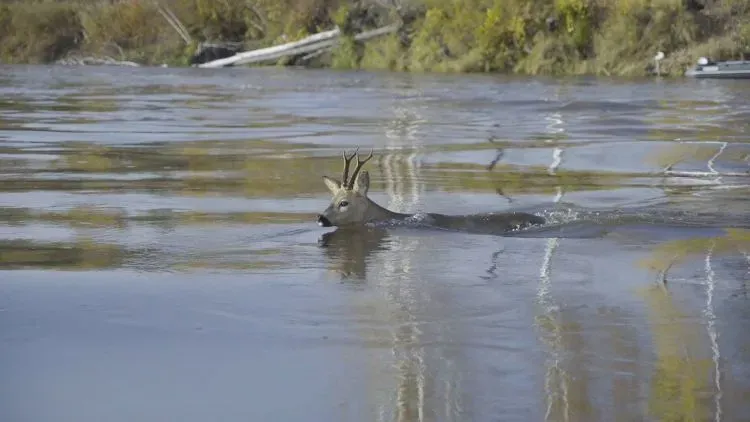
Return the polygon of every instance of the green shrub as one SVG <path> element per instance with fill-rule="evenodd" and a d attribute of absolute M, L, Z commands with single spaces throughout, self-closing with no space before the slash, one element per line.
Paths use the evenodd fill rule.
<path fill-rule="evenodd" d="M 3 5 L 0 14 L 0 57 L 7 62 L 20 62 L 41 63 L 54 61 L 77 47 L 83 41 L 83 29 L 74 5 L 70 3 L 63 3 L 50 1 L 15 3 Z"/>
<path fill-rule="evenodd" d="M 361 48 L 351 36 L 342 36 L 339 40 L 339 42 L 333 50 L 331 67 L 338 69 L 358 69 L 362 53 Z"/>
<path fill-rule="evenodd" d="M 653 57 L 659 50 L 668 54 L 685 48 L 696 41 L 698 33 L 692 13 L 685 11 L 681 1 L 665 0 L 621 0 L 606 21 L 594 40 L 597 65 L 601 73 L 628 75 L 642 74 L 645 70 L 646 65 L 651 63 Z"/>
<path fill-rule="evenodd" d="M 439 64 L 448 59 L 448 53 L 446 45 L 442 38 L 443 28 L 447 26 L 450 20 L 449 16 L 441 9 L 432 8 L 428 10 L 422 21 L 417 24 L 418 29 L 412 42 L 409 54 L 410 70 L 421 71 L 429 71 L 435 69 Z"/>
<path fill-rule="evenodd" d="M 581 57 L 586 57 L 590 55 L 591 51 L 591 43 L 593 32 L 593 14 L 592 7 L 588 0 L 555 0 L 555 9 L 559 17 L 562 28 L 565 33 L 562 37 L 569 37 Z"/>
<path fill-rule="evenodd" d="M 398 34 L 393 34 L 367 42 L 364 47 L 363 56 L 359 66 L 364 68 L 381 70 L 404 71 L 408 69 L 408 64 L 406 50 Z"/>
<path fill-rule="evenodd" d="M 114 44 L 124 50 L 140 48 L 146 45 L 154 44 L 160 41 L 160 35 L 165 29 L 166 22 L 160 14 L 154 4 L 150 2 L 140 1 L 136 2 L 117 2 L 109 4 L 105 3 L 96 4 L 82 10 L 80 14 L 83 27 L 90 42 L 97 45 Z"/>

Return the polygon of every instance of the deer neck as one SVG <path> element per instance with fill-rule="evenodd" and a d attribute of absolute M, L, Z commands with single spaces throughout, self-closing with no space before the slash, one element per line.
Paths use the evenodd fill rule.
<path fill-rule="evenodd" d="M 399 213 L 391 211 L 386 208 L 381 206 L 368 198 L 369 204 L 365 218 L 369 222 L 373 221 L 396 220 L 403 220 L 412 216 L 409 214 Z"/>

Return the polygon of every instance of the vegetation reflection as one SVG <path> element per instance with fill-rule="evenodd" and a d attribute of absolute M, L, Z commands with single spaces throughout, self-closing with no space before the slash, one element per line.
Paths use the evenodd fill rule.
<path fill-rule="evenodd" d="M 710 346 L 705 335 L 705 328 L 698 317 L 689 315 L 682 311 L 667 291 L 658 287 L 652 287 L 642 291 L 649 310 L 649 322 L 652 332 L 656 360 L 650 384 L 649 411 L 658 421 L 672 421 L 709 420 L 715 411 L 711 395 L 715 394 L 712 375 L 713 363 L 710 356 Z"/>
<path fill-rule="evenodd" d="M 725 229 L 725 234 L 717 236 L 671 240 L 655 246 L 649 257 L 641 261 L 642 266 L 664 273 L 675 265 L 697 257 L 703 258 L 709 249 L 716 255 L 743 254 L 750 250 L 750 229 Z"/>
<path fill-rule="evenodd" d="M 0 240 L 0 269 L 27 269 L 31 268 L 42 269 L 69 270 L 96 270 L 121 267 L 130 253 L 120 245 L 97 242 L 91 239 L 82 237 L 69 242 L 61 242 L 47 243 L 19 240 Z"/>

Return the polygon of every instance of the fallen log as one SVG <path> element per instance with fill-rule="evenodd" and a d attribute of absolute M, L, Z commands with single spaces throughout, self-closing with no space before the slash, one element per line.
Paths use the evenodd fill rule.
<path fill-rule="evenodd" d="M 287 52 L 298 48 L 330 39 L 334 39 L 340 35 L 340 28 L 313 35 L 298 41 L 293 42 L 271 47 L 239 53 L 233 56 L 201 64 L 197 67 L 208 68 L 213 68 L 252 63 L 257 61 L 266 60 L 276 57 L 279 58 L 289 54 Z"/>
<path fill-rule="evenodd" d="M 354 41 L 362 41 L 379 36 L 398 31 L 400 25 L 392 25 L 361 33 L 354 36 Z M 313 51 L 300 58 L 300 62 L 305 62 L 328 52 L 332 51 L 335 46 L 335 41 L 333 42 L 326 42 L 326 46 L 321 44 L 319 49 Z M 305 51 L 298 54 L 308 52 Z"/>
<path fill-rule="evenodd" d="M 56 64 L 70 66 L 84 66 L 88 65 L 111 66 L 140 67 L 140 64 L 130 61 L 124 61 L 116 60 L 110 57 L 95 57 L 90 56 L 86 57 L 73 57 L 63 58 L 56 61 Z"/>
<path fill-rule="evenodd" d="M 197 66 L 204 68 L 215 68 L 236 65 L 242 65 L 256 63 L 271 60 L 277 60 L 283 57 L 309 53 L 321 52 L 332 49 L 336 44 L 341 35 L 340 28 L 316 34 L 301 40 L 276 46 L 255 50 L 239 53 L 233 56 L 200 64 Z M 354 36 L 355 41 L 361 41 L 398 31 L 399 25 L 391 25 L 370 31 L 363 32 Z"/>
<path fill-rule="evenodd" d="M 240 52 L 242 48 L 241 43 L 201 43 L 194 54 L 190 57 L 189 62 L 190 65 L 198 65 L 209 62 L 234 56 Z"/>

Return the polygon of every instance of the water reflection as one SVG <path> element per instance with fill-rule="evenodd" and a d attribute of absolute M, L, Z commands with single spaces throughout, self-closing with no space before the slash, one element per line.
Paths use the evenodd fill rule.
<path fill-rule="evenodd" d="M 379 228 L 339 229 L 322 235 L 318 245 L 324 249 L 328 266 L 348 281 L 367 282 L 380 292 L 367 302 L 352 304 L 353 310 L 361 319 L 381 321 L 385 331 L 362 331 L 363 337 L 369 342 L 385 343 L 392 351 L 392 364 L 385 366 L 372 368 L 372 399 L 378 410 L 378 420 L 416 421 L 435 420 L 462 420 L 469 409 L 464 408 L 464 397 L 467 393 L 459 379 L 461 362 L 455 362 L 455 356 L 446 353 L 450 345 L 457 340 L 449 328 L 430 322 L 430 315 L 441 315 L 440 308 L 429 284 L 413 279 L 408 275 L 418 267 L 416 248 L 426 246 L 417 242 L 404 243 L 404 236 Z M 402 258 L 392 263 L 394 255 Z M 440 339 L 437 345 L 432 339 Z"/>
<path fill-rule="evenodd" d="M 319 245 L 323 248 L 332 268 L 345 280 L 356 280 L 363 281 L 367 279 L 367 263 L 374 252 L 387 249 L 388 233 L 386 229 L 366 227 L 367 228 L 339 229 L 323 234 L 318 241 Z"/>
<path fill-rule="evenodd" d="M 57 270 L 98 270 L 119 267 L 125 260 L 128 254 L 122 247 L 116 244 L 106 244 L 86 238 L 81 238 L 72 242 L 56 243 L 42 243 L 30 241 L 18 240 L 0 242 L 0 270 L 23 269 L 33 268 Z"/>
<path fill-rule="evenodd" d="M 387 302 L 383 305 L 391 310 L 387 313 L 388 325 L 395 328 L 392 334 L 392 352 L 394 357 L 395 379 L 394 392 L 388 401 L 393 403 L 392 411 L 381 406 L 381 419 L 407 422 L 436 419 L 445 420 L 460 420 L 462 390 L 456 379 L 455 362 L 445 354 L 445 347 L 428 347 L 431 338 L 439 338 L 450 342 L 450 334 L 444 329 L 428 330 L 425 323 L 435 304 L 431 287 L 420 279 L 409 275 L 419 266 L 420 258 L 419 250 L 425 248 L 424 239 L 394 234 L 389 240 L 390 247 L 378 259 L 380 286 L 384 291 Z M 425 106 L 420 104 L 421 93 L 414 89 L 403 97 L 395 99 L 393 107 L 394 116 L 385 129 L 386 152 L 378 162 L 385 181 L 386 207 L 397 212 L 415 212 L 424 206 L 423 197 L 426 187 L 420 155 L 424 148 L 420 130 L 427 121 L 422 115 Z M 409 150 L 406 154 L 398 153 L 403 149 Z M 443 300 L 451 301 L 450 297 Z"/>
<path fill-rule="evenodd" d="M 704 328 L 700 320 L 694 316 L 685 315 L 674 302 L 666 291 L 657 287 L 653 287 L 644 292 L 649 308 L 649 320 L 654 337 L 656 360 L 651 383 L 651 392 L 649 402 L 649 413 L 659 420 L 722 420 L 720 407 L 715 409 L 712 396 L 719 397 L 721 389 L 715 390 L 713 386 L 720 387 L 717 378 L 715 386 L 712 380 L 713 364 L 710 354 L 710 343 L 702 336 Z"/>
<path fill-rule="evenodd" d="M 708 250 L 712 251 L 711 256 L 718 255 L 729 257 L 733 256 L 742 257 L 744 251 L 750 250 L 750 230 L 742 228 L 730 229 L 724 229 L 722 234 L 717 236 L 693 237 L 662 242 L 654 247 L 647 258 L 643 260 L 641 264 L 655 271 L 664 272 L 671 268 L 676 264 L 687 262 L 692 258 L 705 257 Z M 668 274 L 663 274 L 661 279 L 668 280 Z"/>
<path fill-rule="evenodd" d="M 547 240 L 543 259 L 540 271 L 540 279 L 537 291 L 537 301 L 540 312 L 536 317 L 536 322 L 541 331 L 541 341 L 546 344 L 548 352 L 546 367 L 544 387 L 546 403 L 545 421 L 561 419 L 570 420 L 571 416 L 575 416 L 572 420 L 580 419 L 590 411 L 590 403 L 585 403 L 581 407 L 574 401 L 577 392 L 576 385 L 571 385 L 571 378 L 564 364 L 565 347 L 563 325 L 557 304 L 551 291 L 551 265 L 554 254 L 560 244 L 560 238 L 553 237 Z M 565 133 L 565 121 L 563 114 L 564 110 L 556 111 L 544 118 L 548 123 L 546 127 L 549 137 L 546 142 L 554 142 L 555 137 L 559 137 Z M 562 162 L 563 147 L 554 147 L 552 160 L 547 170 L 549 176 L 555 176 Z M 564 194 L 564 186 L 558 183 L 555 185 L 556 193 L 552 202 L 558 205 Z M 560 91 L 555 91 L 554 99 L 560 102 Z M 577 374 L 575 378 L 580 379 L 586 376 Z M 579 408 L 584 408 L 584 414 L 579 414 Z"/>

